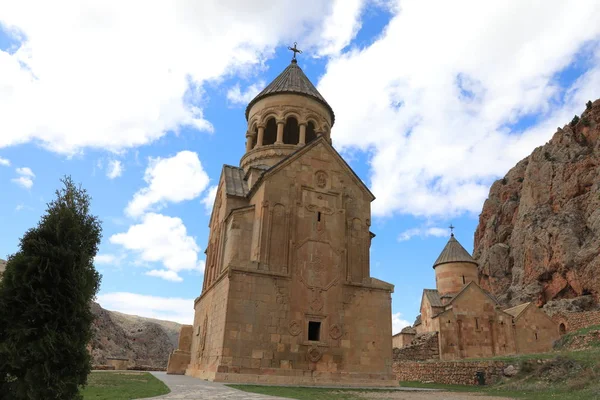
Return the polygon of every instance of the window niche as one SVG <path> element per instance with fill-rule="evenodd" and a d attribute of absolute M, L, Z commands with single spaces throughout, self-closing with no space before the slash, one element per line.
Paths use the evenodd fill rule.
<path fill-rule="evenodd" d="M 319 321 L 309 321 L 308 324 L 308 340 L 311 341 L 320 341 L 321 326 L 321 322 Z"/>

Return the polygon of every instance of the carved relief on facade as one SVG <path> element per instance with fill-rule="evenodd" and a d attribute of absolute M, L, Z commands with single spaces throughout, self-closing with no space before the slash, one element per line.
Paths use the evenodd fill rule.
<path fill-rule="evenodd" d="M 329 243 L 312 240 L 306 240 L 297 248 L 296 253 L 298 264 L 298 272 L 300 279 L 308 289 L 316 289 L 327 290 L 339 280 L 341 274 L 340 267 L 340 257 L 334 250 Z"/>
<path fill-rule="evenodd" d="M 300 322 L 296 320 L 292 320 L 289 324 L 288 326 L 288 330 L 289 332 L 292 336 L 296 336 L 300 334 L 302 331 L 301 323 Z"/>
<path fill-rule="evenodd" d="M 342 336 L 343 332 L 341 327 L 337 324 L 335 324 L 331 326 L 329 330 L 329 334 L 332 339 L 338 339 Z"/>
<path fill-rule="evenodd" d="M 312 362 L 318 362 L 321 358 L 323 354 L 321 350 L 318 347 L 314 346 L 313 347 L 309 347 L 307 351 L 307 359 Z"/>

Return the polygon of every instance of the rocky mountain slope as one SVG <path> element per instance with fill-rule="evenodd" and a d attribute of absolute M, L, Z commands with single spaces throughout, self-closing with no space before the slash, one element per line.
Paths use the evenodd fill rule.
<path fill-rule="evenodd" d="M 91 351 L 93 359 L 93 364 L 101 365 L 106 364 L 107 357 L 113 357 L 128 358 L 132 364 L 156 367 L 166 367 L 169 355 L 177 346 L 180 324 L 173 322 L 140 317 L 106 310 L 96 303 L 92 303 L 92 310 L 96 317 L 94 324 L 94 337 L 91 344 Z"/>
<path fill-rule="evenodd" d="M 597 303 L 600 292 L 600 100 L 588 103 L 584 112 L 570 123 L 557 131 L 549 142 L 535 149 L 531 155 L 522 160 L 502 178 L 493 184 L 480 216 L 474 240 L 474 256 L 480 265 L 480 283 L 508 306 L 531 300 L 547 307 L 564 308 L 574 311 L 592 307 Z"/>

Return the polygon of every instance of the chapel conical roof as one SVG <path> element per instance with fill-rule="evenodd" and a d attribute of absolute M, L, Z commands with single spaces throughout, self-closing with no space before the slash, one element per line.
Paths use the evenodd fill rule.
<path fill-rule="evenodd" d="M 435 262 L 433 268 L 441 264 L 457 262 L 465 262 L 472 263 L 477 265 L 477 263 L 462 245 L 455 239 L 454 234 L 452 234 L 448 242 L 439 256 Z"/>
<path fill-rule="evenodd" d="M 298 65 L 294 58 L 289 66 L 280 74 L 263 90 L 249 103 L 246 109 L 246 118 L 248 120 L 249 112 L 253 105 L 260 100 L 266 97 L 278 94 L 284 94 L 289 93 L 307 96 L 312 98 L 323 104 L 328 110 L 331 116 L 333 126 L 335 118 L 333 110 L 302 70 Z"/>

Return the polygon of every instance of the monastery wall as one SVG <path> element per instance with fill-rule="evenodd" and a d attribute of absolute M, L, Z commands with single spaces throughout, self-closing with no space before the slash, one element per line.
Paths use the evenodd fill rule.
<path fill-rule="evenodd" d="M 559 325 L 559 331 L 561 334 L 578 330 L 579 329 L 594 325 L 600 325 L 600 311 L 587 311 L 583 312 L 561 313 L 553 315 L 552 319 Z M 561 325 L 561 323 L 564 327 L 564 331 Z"/>
<path fill-rule="evenodd" d="M 413 343 L 401 348 L 393 348 L 393 361 L 404 361 L 408 360 L 419 361 L 438 359 L 440 358 L 439 347 L 439 336 L 437 332 L 430 332 L 417 335 Z"/>
<path fill-rule="evenodd" d="M 393 370 L 396 376 L 399 381 L 407 381 L 430 382 L 445 384 L 476 385 L 478 381 L 476 377 L 477 372 L 483 372 L 486 384 L 492 383 L 497 381 L 503 376 L 503 371 L 507 364 L 501 361 L 467 361 L 443 362 L 395 361 L 393 365 Z"/>

